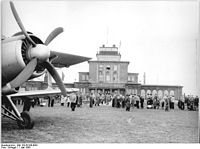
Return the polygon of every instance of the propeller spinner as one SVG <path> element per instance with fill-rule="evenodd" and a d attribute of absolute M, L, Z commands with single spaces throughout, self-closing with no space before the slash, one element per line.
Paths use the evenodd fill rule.
<path fill-rule="evenodd" d="M 30 61 L 29 62 L 23 70 L 15 79 L 10 82 L 11 87 L 14 88 L 18 87 L 28 80 L 33 73 L 37 65 L 39 65 L 47 69 L 56 82 L 59 87 L 61 91 L 63 96 L 66 96 L 66 92 L 65 87 L 59 75 L 53 65 L 49 62 L 50 54 L 51 51 L 50 50 L 47 46 L 53 39 L 61 33 L 63 32 L 63 28 L 61 27 L 59 27 L 55 29 L 50 33 L 45 42 L 45 44 L 36 44 L 30 37 L 22 23 L 22 22 L 16 10 L 13 2 L 11 0 L 10 2 L 10 6 L 15 19 L 23 33 L 28 40 L 32 46 L 28 49 L 27 54 L 28 58 Z"/>

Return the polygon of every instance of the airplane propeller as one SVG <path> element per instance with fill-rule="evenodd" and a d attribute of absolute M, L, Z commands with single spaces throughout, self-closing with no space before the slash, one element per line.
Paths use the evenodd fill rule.
<path fill-rule="evenodd" d="M 11 1 L 10 0 L 10 5 L 11 9 L 16 21 L 24 34 L 31 43 L 32 43 L 33 47 L 37 46 L 36 45 L 36 44 L 30 37 L 27 33 L 24 26 L 23 25 L 21 20 L 16 10 L 13 2 Z"/>
<path fill-rule="evenodd" d="M 62 27 L 59 27 L 55 29 L 50 33 L 45 42 L 45 45 L 47 45 L 57 36 L 64 31 Z"/>
<path fill-rule="evenodd" d="M 35 58 L 31 60 L 23 70 L 15 79 L 10 82 L 11 87 L 14 88 L 18 87 L 23 83 L 28 80 L 34 71 L 37 65 L 37 58 Z"/>
<path fill-rule="evenodd" d="M 27 54 L 28 52 L 27 56 L 30 61 L 23 70 L 15 79 L 10 82 L 11 87 L 15 88 L 18 87 L 28 80 L 33 73 L 37 65 L 41 65 L 43 67 L 47 69 L 56 82 L 59 87 L 61 91 L 62 95 L 66 96 L 66 92 L 65 87 L 58 73 L 55 69 L 53 65 L 49 62 L 50 55 L 50 51 L 51 52 L 47 46 L 51 41 L 61 33 L 63 32 L 63 28 L 61 27 L 59 27 L 53 30 L 49 35 L 46 40 L 44 44 L 36 44 L 30 37 L 26 31 L 18 14 L 12 1 L 10 1 L 10 6 L 15 19 L 23 33 L 28 40 L 31 44 L 32 46 L 28 49 Z"/>

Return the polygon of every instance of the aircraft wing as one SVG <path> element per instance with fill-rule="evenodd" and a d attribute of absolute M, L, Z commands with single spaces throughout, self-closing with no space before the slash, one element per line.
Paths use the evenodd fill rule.
<path fill-rule="evenodd" d="M 32 98 L 37 97 L 54 96 L 54 95 L 61 94 L 61 91 L 58 89 L 45 89 L 47 90 L 42 90 L 26 91 L 21 91 L 15 94 L 10 95 L 8 96 L 12 98 L 12 99 L 20 97 L 28 97 Z M 76 88 L 66 88 L 67 94 L 69 94 L 73 92 L 77 92 L 80 90 Z"/>
<path fill-rule="evenodd" d="M 51 51 L 50 59 L 51 57 L 55 57 L 57 56 L 57 58 L 55 58 L 52 62 L 52 64 L 56 67 L 68 67 L 72 65 L 73 65 L 86 61 L 90 60 L 91 58 L 81 56 L 75 55 L 64 53 L 59 52 Z"/>

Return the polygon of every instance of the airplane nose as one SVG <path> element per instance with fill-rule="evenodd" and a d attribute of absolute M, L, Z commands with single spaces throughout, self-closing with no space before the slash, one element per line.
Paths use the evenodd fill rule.
<path fill-rule="evenodd" d="M 40 61 L 42 61 L 42 62 L 47 60 L 50 56 L 50 49 L 45 45 L 41 44 L 37 44 L 37 46 L 30 49 L 28 53 L 28 57 L 31 59 L 36 58 Z"/>

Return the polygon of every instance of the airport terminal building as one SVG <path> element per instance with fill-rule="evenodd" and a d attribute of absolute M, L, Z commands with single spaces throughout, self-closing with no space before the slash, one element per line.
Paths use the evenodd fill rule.
<path fill-rule="evenodd" d="M 138 94 L 143 95 L 152 94 L 152 95 L 156 94 L 161 97 L 166 94 L 169 95 L 174 95 L 176 99 L 180 98 L 182 94 L 182 90 L 183 86 L 167 85 L 150 85 L 142 84 L 138 82 L 138 73 L 128 72 L 128 68 L 129 62 L 127 61 L 121 61 L 121 55 L 118 50 L 118 49 L 119 48 L 114 45 L 111 47 L 106 47 L 104 44 L 103 46 L 99 48 L 99 50 L 96 55 L 97 60 L 94 60 L 88 61 L 89 65 L 89 72 L 79 72 L 79 82 L 74 82 L 74 87 L 79 88 L 81 92 L 85 93 L 90 92 L 104 92 L 104 93 L 108 92 L 112 93 L 116 91 L 119 93 L 126 94 Z"/>
<path fill-rule="evenodd" d="M 118 50 L 118 48 L 114 45 L 111 47 L 106 47 L 104 44 L 99 50 L 96 55 L 97 60 L 88 61 L 89 65 L 89 72 L 79 72 L 79 81 L 70 84 L 65 82 L 65 87 L 72 88 L 77 88 L 84 94 L 91 92 L 101 92 L 108 93 L 106 92 L 112 93 L 116 91 L 122 94 L 134 94 L 145 95 L 150 94 L 155 95 L 156 93 L 159 97 L 163 97 L 165 94 L 170 95 L 174 95 L 177 100 L 182 96 L 182 90 L 183 86 L 171 85 L 151 85 L 143 84 L 139 83 L 138 78 L 139 73 L 128 72 L 129 61 L 121 61 L 121 55 Z M 47 81 L 27 81 L 21 86 L 26 90 L 35 90 L 39 89 L 39 90 L 47 88 Z M 57 88 L 57 85 L 55 83 L 51 83 L 53 88 Z"/>

